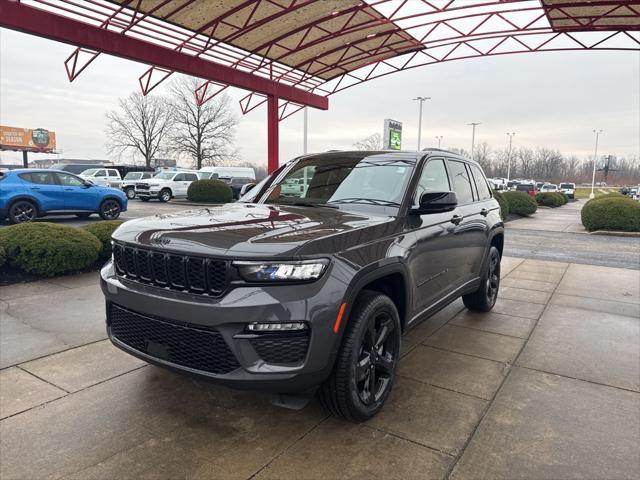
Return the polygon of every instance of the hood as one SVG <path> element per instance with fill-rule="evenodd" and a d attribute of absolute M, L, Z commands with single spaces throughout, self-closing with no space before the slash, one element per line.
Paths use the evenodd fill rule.
<path fill-rule="evenodd" d="M 343 250 L 352 244 L 351 235 L 357 236 L 360 242 L 364 238 L 371 240 L 383 236 L 383 231 L 388 232 L 388 224 L 395 221 L 394 217 L 380 216 L 320 207 L 304 207 L 256 204 L 234 203 L 217 207 L 205 208 L 143 218 L 126 222 L 113 233 L 114 240 L 146 246 L 166 251 L 238 258 L 269 258 L 274 256 L 293 258 L 310 255 L 329 255 Z M 362 231 L 372 229 L 371 233 Z"/>

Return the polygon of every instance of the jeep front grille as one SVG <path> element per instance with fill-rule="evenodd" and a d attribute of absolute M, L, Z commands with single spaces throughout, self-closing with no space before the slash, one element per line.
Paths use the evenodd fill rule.
<path fill-rule="evenodd" d="M 220 260 L 161 252 L 144 248 L 127 246 L 116 243 L 113 247 L 114 265 L 118 275 L 137 282 L 180 291 L 219 296 L 226 290 L 228 282 L 227 274 L 228 262 Z"/>

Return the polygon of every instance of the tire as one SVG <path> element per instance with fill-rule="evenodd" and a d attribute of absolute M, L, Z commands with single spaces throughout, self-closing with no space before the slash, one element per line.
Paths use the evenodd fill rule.
<path fill-rule="evenodd" d="M 143 196 L 139 197 L 140 200 L 144 202 L 147 202 L 151 199 L 148 197 L 141 197 Z"/>
<path fill-rule="evenodd" d="M 76 214 L 77 217 L 81 219 L 85 219 L 90 217 L 91 213 L 79 213 L 81 214 Z"/>
<path fill-rule="evenodd" d="M 323 407 L 336 416 L 354 422 L 362 422 L 371 418 L 381 410 L 393 386 L 397 364 L 399 359 L 401 330 L 399 315 L 395 305 L 391 299 L 385 295 L 371 291 L 363 291 L 357 298 L 349 317 L 341 347 L 331 374 L 318 391 L 318 398 Z"/>
<path fill-rule="evenodd" d="M 134 188 L 132 187 L 130 187 L 125 190 L 125 193 L 128 199 L 133 199 L 136 197 L 136 193 Z"/>
<path fill-rule="evenodd" d="M 10 222 L 14 224 L 30 222 L 36 219 L 38 215 L 37 207 L 34 202 L 27 200 L 18 200 L 9 207 L 8 215 Z"/>
<path fill-rule="evenodd" d="M 481 312 L 489 312 L 494 306 L 498 295 L 500 280 L 500 263 L 501 259 L 499 251 L 495 246 L 491 246 L 483 269 L 483 273 L 481 283 L 479 287 L 475 292 L 462 296 L 464 305 L 470 310 Z"/>
<path fill-rule="evenodd" d="M 160 201 L 164 203 L 168 202 L 171 198 L 171 191 L 168 189 L 164 189 L 162 190 L 161 190 L 158 197 Z"/>
<path fill-rule="evenodd" d="M 121 212 L 121 207 L 118 201 L 114 199 L 108 198 L 101 203 L 99 213 L 100 217 L 104 220 L 114 220 L 118 218 Z"/>

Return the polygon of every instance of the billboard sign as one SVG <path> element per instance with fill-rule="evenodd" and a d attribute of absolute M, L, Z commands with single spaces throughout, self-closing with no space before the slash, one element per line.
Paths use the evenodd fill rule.
<path fill-rule="evenodd" d="M 384 137 L 383 135 L 384 147 L 385 149 L 396 150 L 401 150 L 402 130 L 402 122 L 397 121 L 389 119 L 385 119 L 384 122 Z"/>
<path fill-rule="evenodd" d="M 4 126 L 0 126 L 0 150 L 24 151 L 41 152 L 53 152 L 56 148 L 56 137 L 55 133 L 42 128 L 30 129 Z"/>

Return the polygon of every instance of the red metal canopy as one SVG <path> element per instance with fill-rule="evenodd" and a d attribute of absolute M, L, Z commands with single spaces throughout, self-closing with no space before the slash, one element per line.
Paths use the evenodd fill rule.
<path fill-rule="evenodd" d="M 78 47 L 64 63 L 71 82 L 101 53 L 111 54 L 151 65 L 138 79 L 145 95 L 175 71 L 199 77 L 205 81 L 195 94 L 202 103 L 231 85 L 251 92 L 241 101 L 242 112 L 247 112 L 267 101 L 268 105 L 269 170 L 277 166 L 277 122 L 306 106 L 328 109 L 328 96 L 368 80 L 411 68 L 460 59 L 517 53 L 570 50 L 640 50 L 640 0 L 216 0 L 0 0 L 0 26 L 72 44 Z"/>

